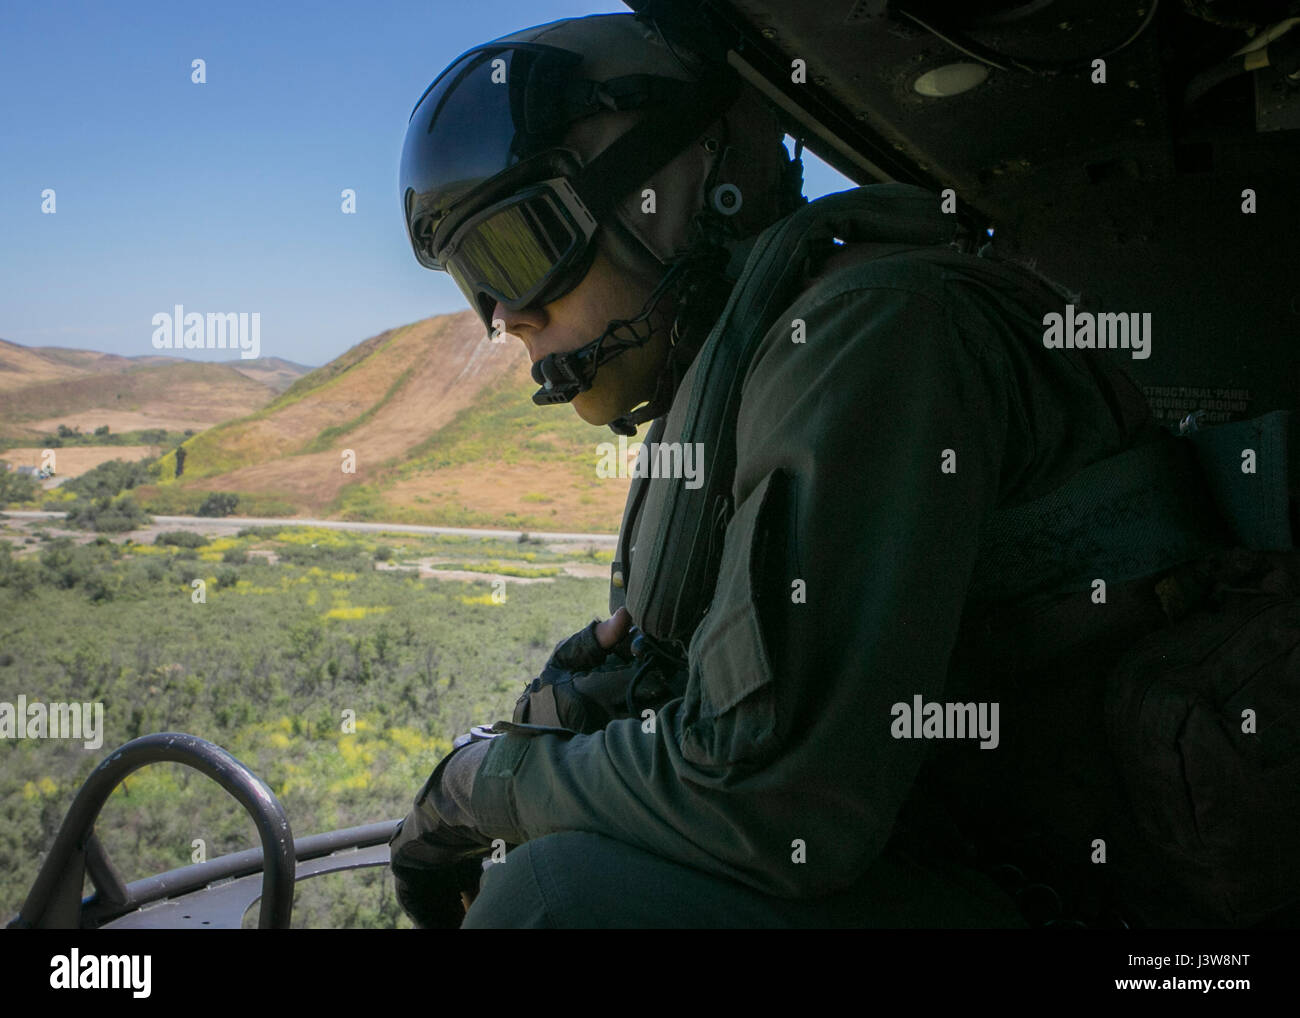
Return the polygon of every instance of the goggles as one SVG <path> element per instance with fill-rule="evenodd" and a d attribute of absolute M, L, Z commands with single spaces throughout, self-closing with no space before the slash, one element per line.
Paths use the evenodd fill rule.
<path fill-rule="evenodd" d="M 544 180 L 480 211 L 458 227 L 430 265 L 448 272 L 471 305 L 489 327 L 493 309 L 498 302 L 511 310 L 521 310 L 533 304 L 546 304 L 572 290 L 588 271 L 595 249 L 592 241 L 598 225 L 565 177 Z"/>

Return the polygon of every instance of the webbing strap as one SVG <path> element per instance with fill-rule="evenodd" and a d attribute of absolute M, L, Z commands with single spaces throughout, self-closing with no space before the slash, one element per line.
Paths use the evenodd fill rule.
<path fill-rule="evenodd" d="M 740 94 L 739 84 L 734 78 L 718 75 L 701 79 L 689 93 L 689 99 L 680 106 L 653 109 L 639 122 L 607 147 L 584 168 L 573 182 L 574 189 L 597 222 L 602 222 L 620 200 L 671 161 L 711 124 L 724 115 Z"/>
<path fill-rule="evenodd" d="M 709 450 L 712 464 L 701 487 L 663 486 L 648 498 L 663 500 L 656 525 L 637 537 L 644 548 L 638 566 L 641 582 L 627 604 L 642 631 L 684 649 L 711 601 L 726 522 L 733 508 L 731 500 L 736 464 L 735 431 L 746 368 L 777 316 L 794 301 L 806 284 L 803 274 L 810 255 L 827 247 L 832 237 L 909 245 L 932 245 L 950 242 L 956 230 L 955 220 L 938 212 L 932 195 L 911 185 L 883 184 L 824 197 L 803 207 L 769 227 L 755 243 L 721 315 L 692 364 L 690 388 L 676 397 L 687 400 L 679 437 L 683 443 L 701 441 Z"/>
<path fill-rule="evenodd" d="M 1233 544 L 1260 550 L 1282 550 L 1292 548 L 1286 478 L 1286 411 L 1277 411 L 1255 419 L 1215 426 L 1179 439 L 1164 431 L 1159 439 L 1090 465 L 1057 489 L 1037 500 L 993 513 L 986 527 L 972 582 L 972 593 L 991 600 L 1006 601 L 1085 590 L 1099 577 L 1112 584 L 1148 576 Z M 1243 449 L 1254 449 L 1256 473 L 1242 473 Z"/>

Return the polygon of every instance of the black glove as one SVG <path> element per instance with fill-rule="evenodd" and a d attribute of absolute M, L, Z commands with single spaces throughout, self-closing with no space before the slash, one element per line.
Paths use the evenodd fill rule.
<path fill-rule="evenodd" d="M 391 861 L 398 899 L 403 908 L 420 928 L 458 928 L 465 915 L 462 892 L 472 898 L 478 889 L 484 858 L 491 851 L 491 840 L 469 826 L 448 824 L 442 814 L 460 818 L 456 803 L 443 789 L 442 782 L 451 760 L 487 736 L 476 729 L 473 734 L 456 739 L 454 751 L 442 760 L 416 798 L 414 809 L 398 826 L 389 842 Z"/>
<path fill-rule="evenodd" d="M 593 621 L 587 627 L 558 644 L 540 675 L 526 685 L 516 704 L 512 719 L 514 723 L 556 727 L 583 734 L 602 730 L 611 720 L 637 715 L 642 704 L 663 703 L 671 693 L 656 662 L 632 656 L 632 648 L 638 634 L 635 627 L 608 652 L 601 647 L 595 634 L 598 621 Z M 635 682 L 635 701 L 629 705 L 629 694 Z"/>
<path fill-rule="evenodd" d="M 420 853 L 411 851 L 410 845 L 426 846 L 425 840 L 403 843 L 402 838 L 409 817 L 400 823 L 390 844 L 392 851 L 391 865 L 398 901 L 417 927 L 427 929 L 457 929 L 463 922 L 466 910 L 463 895 L 472 898 L 477 892 L 482 872 L 484 848 L 475 842 L 472 853 L 459 856 L 453 851 L 448 851 L 447 860 L 440 865 L 430 865 L 423 860 L 417 865 L 411 865 L 409 861 Z M 441 838 L 452 837 L 453 828 L 438 833 Z"/>

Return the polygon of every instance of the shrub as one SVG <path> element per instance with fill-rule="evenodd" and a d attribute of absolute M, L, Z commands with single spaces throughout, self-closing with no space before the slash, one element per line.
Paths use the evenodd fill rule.
<path fill-rule="evenodd" d="M 222 562 L 228 564 L 236 565 L 241 564 L 245 564 L 250 560 L 246 550 L 238 548 L 227 548 L 222 555 Z"/>
<path fill-rule="evenodd" d="M 60 538 L 51 542 L 40 554 L 40 565 L 48 581 L 59 588 L 68 589 L 81 585 L 99 599 L 111 596 L 113 587 L 107 582 L 97 585 L 92 583 L 102 567 L 111 567 L 112 562 L 120 555 L 120 550 L 110 541 L 79 546 L 75 545 L 69 538 Z"/>
<path fill-rule="evenodd" d="M 117 458 L 99 465 L 76 478 L 70 479 L 62 486 L 77 496 L 87 499 L 116 496 L 150 480 L 147 461 L 126 462 Z"/>
<path fill-rule="evenodd" d="M 280 534 L 284 527 L 279 525 L 268 525 L 266 526 L 254 526 L 241 528 L 236 535 L 238 537 L 248 537 L 269 538 L 274 537 Z"/>
<path fill-rule="evenodd" d="M 374 559 L 377 561 L 387 562 L 392 560 L 394 556 L 394 550 L 391 546 L 385 545 L 379 545 L 374 552 Z"/>
<path fill-rule="evenodd" d="M 116 575 L 106 572 L 98 571 L 86 577 L 83 583 L 83 588 L 92 602 L 97 602 L 111 600 L 120 588 L 120 580 Z"/>
<path fill-rule="evenodd" d="M 41 489 L 37 479 L 31 475 L 21 474 L 9 471 L 9 463 L 0 459 L 0 506 L 16 503 L 34 501 Z"/>
<path fill-rule="evenodd" d="M 60 486 L 42 493 L 39 497 L 41 510 L 49 512 L 59 512 L 66 511 L 69 503 L 77 502 L 78 496 Z"/>
<path fill-rule="evenodd" d="M 360 549 L 350 546 L 339 548 L 321 547 L 305 545 L 285 545 L 276 549 L 281 561 L 296 565 L 313 566 L 332 566 L 351 571 L 362 572 L 368 570 L 370 564 Z"/>
<path fill-rule="evenodd" d="M 199 507 L 197 515 L 209 517 L 221 517 L 233 515 L 239 500 L 238 496 L 232 493 L 214 492 L 207 497 Z"/>
<path fill-rule="evenodd" d="M 152 520 L 130 495 L 124 495 L 113 501 L 104 495 L 91 501 L 79 501 L 72 506 L 66 515 L 66 524 L 82 529 L 92 529 L 100 532 L 121 533 L 147 525 Z"/>
<path fill-rule="evenodd" d="M 237 584 L 239 577 L 238 571 L 232 567 L 226 566 L 222 566 L 216 570 L 216 584 L 218 588 L 232 588 Z"/>
<path fill-rule="evenodd" d="M 12 554 L 12 544 L 8 541 L 0 541 L 0 587 L 7 587 L 22 595 L 30 595 L 34 590 L 36 582 L 35 569 L 30 562 L 14 558 Z"/>
<path fill-rule="evenodd" d="M 197 548 L 209 544 L 209 539 L 203 535 L 190 531 L 170 531 L 157 534 L 154 544 L 166 545 L 184 548 Z"/>

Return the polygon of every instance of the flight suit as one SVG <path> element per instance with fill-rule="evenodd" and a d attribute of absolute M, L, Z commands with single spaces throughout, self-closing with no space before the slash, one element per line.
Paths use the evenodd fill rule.
<path fill-rule="evenodd" d="M 1042 316 L 1064 304 L 1035 277 L 1012 267 L 899 239 L 882 230 L 878 242 L 848 245 L 824 263 L 808 263 L 806 287 L 767 331 L 745 371 L 735 429 L 733 501 L 707 611 L 689 639 L 687 691 L 647 720 L 621 719 L 590 735 L 509 734 L 484 745 L 467 806 L 478 832 L 520 847 L 489 869 L 465 925 L 773 925 L 1016 926 L 1018 914 L 992 882 L 913 835 L 899 818 L 934 742 L 892 734 L 896 704 L 945 701 L 953 662 L 978 670 L 960 645 L 970 620 L 986 608 L 972 586 L 990 513 L 1049 493 L 1084 467 L 1152 437 L 1155 427 L 1140 393 L 1103 351 L 1045 349 Z M 622 591 L 638 625 L 638 594 L 651 579 L 636 567 L 649 556 L 674 478 L 635 481 L 624 526 Z M 675 442 L 687 425 L 698 357 L 668 414 L 655 423 L 647 439 Z M 945 229 L 937 198 L 913 188 L 880 184 L 880 196 Z M 986 752 L 974 740 L 943 747 L 955 770 Z"/>

